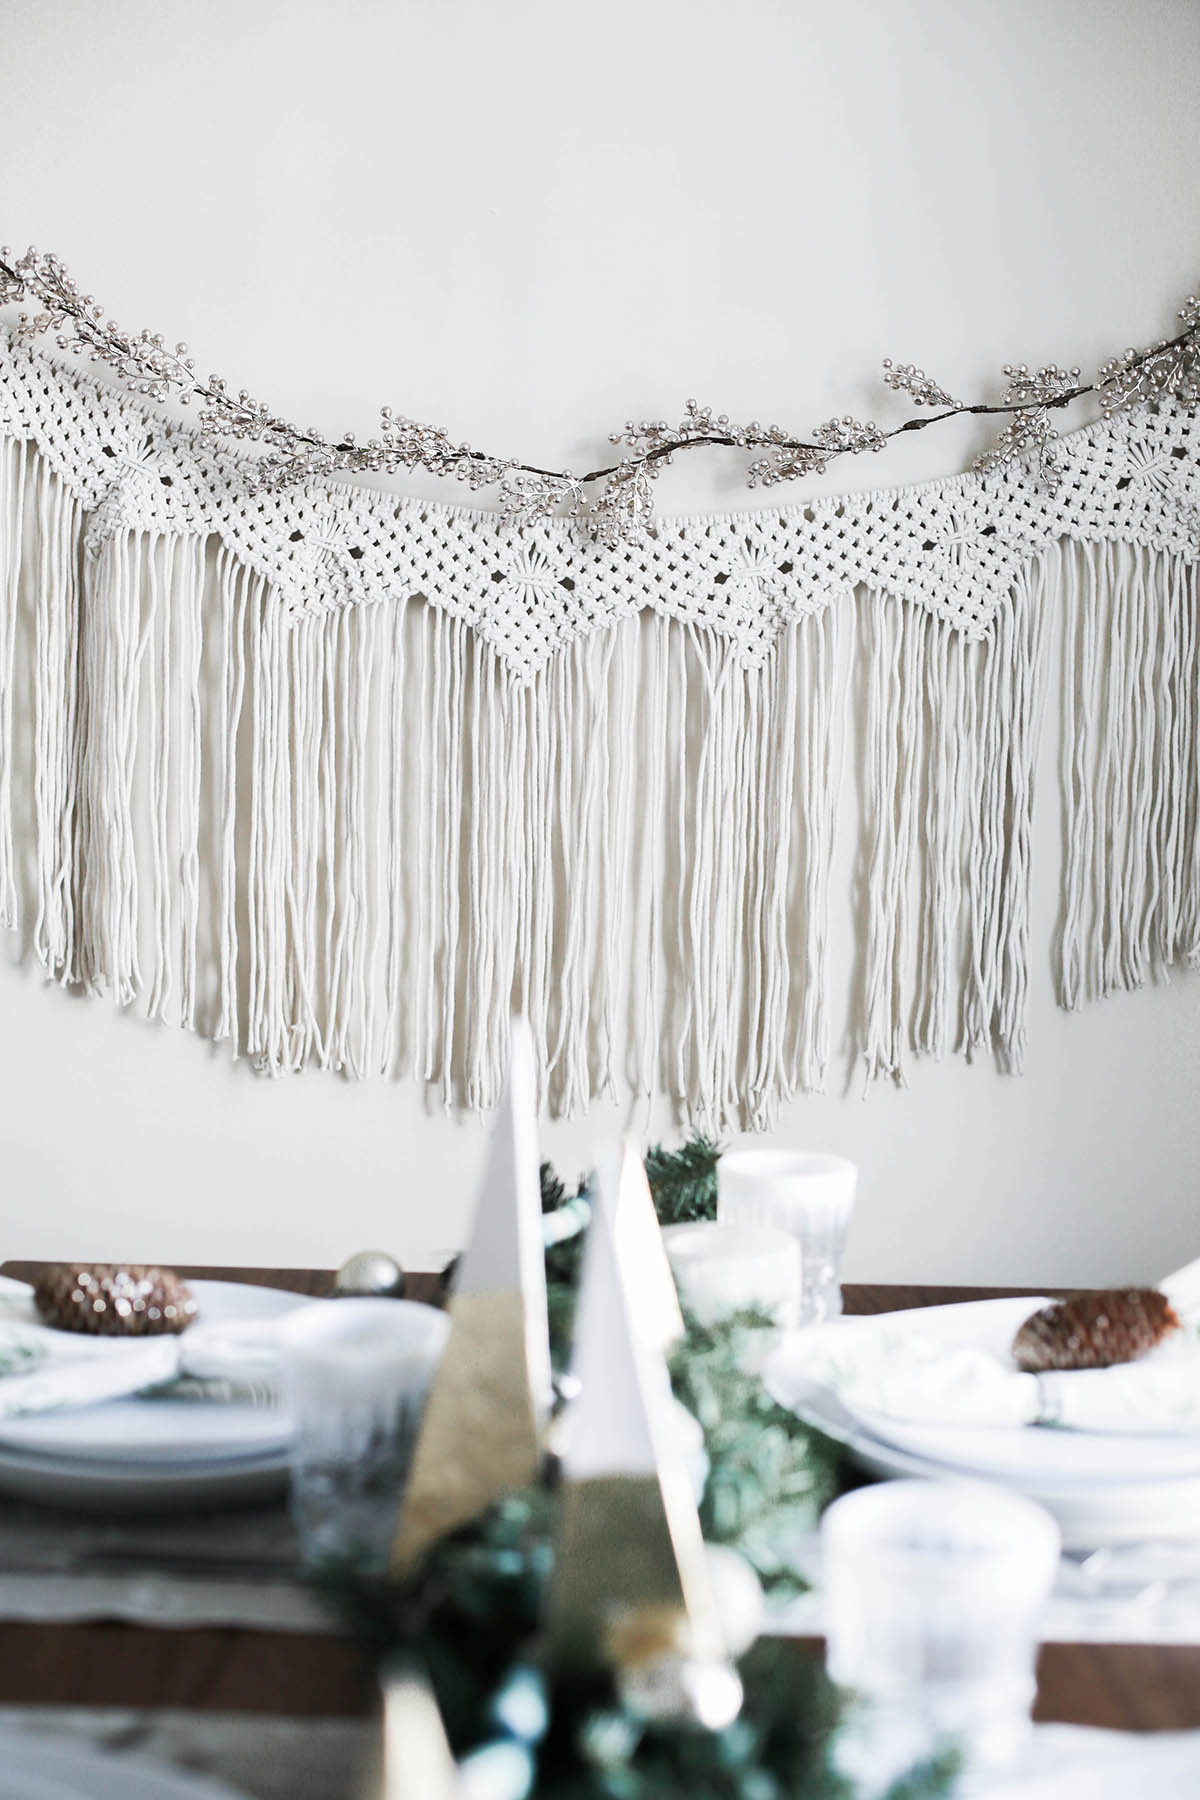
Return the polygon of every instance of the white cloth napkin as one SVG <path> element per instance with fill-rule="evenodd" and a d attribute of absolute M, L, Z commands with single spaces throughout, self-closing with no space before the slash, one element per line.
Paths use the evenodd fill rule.
<path fill-rule="evenodd" d="M 39 1321 L 32 1302 L 32 1291 L 27 1285 L 0 1276 L 0 1418 L 12 1418 L 60 1408 L 84 1406 L 127 1395 L 175 1377 L 180 1365 L 180 1338 L 173 1336 L 139 1339 L 102 1338 L 53 1329 Z"/>
<path fill-rule="evenodd" d="M 126 1397 L 182 1376 L 269 1388 L 277 1380 L 280 1363 L 280 1329 L 286 1315 L 191 1325 L 185 1333 L 135 1339 L 93 1336 L 50 1328 L 38 1319 L 29 1285 L 0 1276 L 0 1420 L 66 1408 L 77 1408 Z"/>
<path fill-rule="evenodd" d="M 1011 1359 L 976 1346 L 951 1344 L 896 1323 L 865 1318 L 844 1320 L 789 1334 L 776 1354 L 786 1360 L 789 1375 L 833 1392 L 846 1408 L 869 1422 L 872 1416 L 915 1424 L 1008 1427 L 1043 1424 L 1096 1433 L 1200 1434 L 1200 1340 L 1193 1331 L 1182 1332 L 1140 1361 L 1100 1370 L 1029 1374 L 1019 1371 Z"/>
<path fill-rule="evenodd" d="M 208 1323 L 202 1320 L 191 1326 L 181 1339 L 180 1373 L 196 1379 L 272 1385 L 278 1381 L 281 1367 L 282 1329 L 290 1314 Z M 315 1300 L 305 1303 L 305 1309 L 323 1307 L 334 1302 Z"/>

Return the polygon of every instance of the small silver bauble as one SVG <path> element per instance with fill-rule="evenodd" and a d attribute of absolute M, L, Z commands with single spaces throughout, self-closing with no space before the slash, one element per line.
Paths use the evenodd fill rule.
<path fill-rule="evenodd" d="M 400 1298 L 405 1294 L 406 1280 L 403 1268 L 390 1254 L 376 1249 L 356 1253 L 348 1258 L 337 1272 L 335 1283 L 335 1297 L 367 1297 Z"/>
<path fill-rule="evenodd" d="M 709 1731 L 723 1731 L 738 1717 L 744 1696 L 741 1681 L 731 1662 L 692 1658 L 684 1654 L 668 1654 L 630 1668 L 619 1668 L 615 1676 L 621 1701 L 638 1719 L 690 1723 Z"/>

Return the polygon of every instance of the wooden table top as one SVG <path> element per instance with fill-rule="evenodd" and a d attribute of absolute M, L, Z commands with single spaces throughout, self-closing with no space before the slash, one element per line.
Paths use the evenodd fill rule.
<path fill-rule="evenodd" d="M 0 1703 L 195 1708 L 308 1716 L 359 1715 L 374 1709 L 374 1688 L 367 1657 L 356 1646 L 341 1639 L 233 1629 L 156 1629 L 124 1624 L 44 1625 L 0 1621 Z M 1200 1729 L 1200 1646 L 1054 1644 L 1042 1648 L 1037 1718 L 1127 1729 Z M 847 1312 L 870 1313 L 1044 1290 L 850 1284 L 845 1291 Z M 193 1277 L 242 1280 L 320 1296 L 332 1291 L 330 1271 L 193 1267 L 180 1271 Z M 417 1299 L 434 1297 L 436 1277 L 413 1276 L 409 1290 Z M 1 1272 L 30 1280 L 39 1265 L 10 1261 Z"/>

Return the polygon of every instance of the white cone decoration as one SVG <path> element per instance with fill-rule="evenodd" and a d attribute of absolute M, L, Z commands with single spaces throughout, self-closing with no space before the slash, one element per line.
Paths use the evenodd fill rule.
<path fill-rule="evenodd" d="M 661 1342 L 664 1307 L 652 1272 L 647 1282 L 642 1228 L 621 1220 L 622 1197 L 635 1194 L 625 1155 L 601 1164 L 577 1307 L 573 1372 L 581 1386 L 563 1462 L 563 1506 L 548 1622 L 552 1651 L 562 1663 L 577 1665 L 622 1658 L 639 1634 L 686 1640 L 687 1656 L 718 1663 L 725 1655 L 691 1480 L 669 1421 L 672 1398 Z"/>
<path fill-rule="evenodd" d="M 382 1800 L 456 1800 L 459 1793 L 457 1770 L 446 1736 L 436 1699 L 428 1683 L 411 1669 L 397 1669 L 382 1676 L 383 1708 L 383 1753 Z"/>
<path fill-rule="evenodd" d="M 525 1486 L 537 1475 L 552 1396 L 541 1214 L 534 1052 L 528 1025 L 521 1018 L 513 1023 L 509 1079 L 494 1125 L 472 1236 L 461 1260 L 449 1306 L 451 1333 L 430 1393 L 402 1509 L 392 1563 L 399 1571 L 411 1565 L 431 1543 L 479 1513 L 500 1492 Z"/>
<path fill-rule="evenodd" d="M 597 1174 L 596 1206 L 608 1208 L 616 1251 L 637 1334 L 644 1343 L 665 1350 L 683 1336 L 684 1326 L 677 1290 L 646 1175 L 642 1155 L 634 1137 L 627 1135 L 602 1158 Z"/>

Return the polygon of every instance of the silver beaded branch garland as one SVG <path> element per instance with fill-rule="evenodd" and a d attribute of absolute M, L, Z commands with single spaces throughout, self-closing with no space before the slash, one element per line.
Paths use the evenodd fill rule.
<path fill-rule="evenodd" d="M 265 451 L 254 466 L 254 483 L 273 489 L 336 473 L 396 473 L 420 468 L 465 483 L 473 491 L 496 485 L 504 518 L 522 524 L 562 512 L 583 522 L 601 541 L 616 541 L 649 530 L 654 522 L 652 481 L 678 454 L 704 446 L 748 450 L 747 485 L 765 487 L 824 472 L 835 458 L 883 449 L 891 438 L 961 415 L 1000 415 L 1006 419 L 991 447 L 973 461 L 975 469 L 989 473 L 1024 455 L 1035 457 L 1041 479 L 1052 489 L 1058 484 L 1052 414 L 1088 394 L 1097 394 L 1104 418 L 1138 404 L 1174 397 L 1194 404 L 1200 397 L 1200 299 L 1190 294 L 1177 314 L 1183 327 L 1175 336 L 1106 360 L 1089 383 L 1082 380 L 1080 367 L 1005 365 L 1006 388 L 999 403 L 966 403 L 955 399 L 921 368 L 884 359 L 885 385 L 927 410 L 888 430 L 848 417 L 830 419 L 802 439 L 754 420 L 742 427 L 689 399 L 682 422 L 630 421 L 608 441 L 628 452 L 619 461 L 578 475 L 543 468 L 454 443 L 445 431 L 382 408 L 379 435 L 360 444 L 351 432 L 333 442 L 315 429 L 299 430 L 242 389 L 235 396 L 218 374 L 202 380 L 184 342 L 169 349 L 160 334 L 125 332 L 76 284 L 58 256 L 31 248 L 20 257 L 6 247 L 0 249 L 0 306 L 31 301 L 42 310 L 17 317 L 16 336 L 30 340 L 52 332 L 59 348 L 107 364 L 143 397 L 198 402 L 201 436 L 258 443 Z"/>

